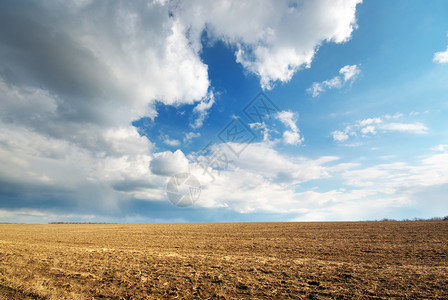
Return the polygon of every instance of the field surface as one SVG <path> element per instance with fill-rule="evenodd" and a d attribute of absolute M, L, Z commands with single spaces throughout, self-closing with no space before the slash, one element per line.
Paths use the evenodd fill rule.
<path fill-rule="evenodd" d="M 153 299 L 168 298 L 191 299 L 277 299 L 281 298 L 304 299 L 381 299 L 386 298 L 419 299 L 448 299 L 448 222 L 365 222 L 343 223 L 237 223 L 215 224 L 89 224 L 33 225 L 0 224 L 0 299 Z"/>

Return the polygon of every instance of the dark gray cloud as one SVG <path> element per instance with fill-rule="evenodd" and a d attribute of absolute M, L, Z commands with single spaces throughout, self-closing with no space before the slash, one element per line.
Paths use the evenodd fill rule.
<path fill-rule="evenodd" d="M 130 192 L 138 190 L 151 189 L 157 189 L 161 187 L 160 182 L 150 181 L 142 179 L 129 179 L 127 180 L 121 180 L 111 185 L 115 190 L 123 192 Z"/>
<path fill-rule="evenodd" d="M 0 71 L 4 76 L 5 82 L 19 87 L 27 86 L 42 87 L 56 96 L 57 104 L 57 117 L 66 121 L 93 122 L 102 121 L 93 107 L 97 101 L 105 101 L 102 96 L 116 92 L 110 77 L 111 72 L 105 65 L 100 63 L 92 51 L 84 47 L 71 37 L 70 32 L 65 31 L 63 20 L 57 20 L 52 11 L 39 6 L 34 3 L 16 2 L 11 1 L 2 6 L 0 13 L 0 38 L 2 42 L 0 46 Z"/>
<path fill-rule="evenodd" d="M 19 182 L 0 180 L 0 209 L 16 210 L 21 209 L 40 209 L 52 211 L 53 213 L 74 211 L 82 213 L 97 211 L 101 208 L 97 206 L 98 201 L 92 201 L 99 193 L 93 193 L 89 195 L 88 193 L 82 193 L 88 197 L 81 200 L 79 198 L 80 194 L 77 190 L 48 185 L 33 183 L 24 184 Z M 92 187 L 88 189 L 84 188 L 85 191 L 93 192 Z"/>

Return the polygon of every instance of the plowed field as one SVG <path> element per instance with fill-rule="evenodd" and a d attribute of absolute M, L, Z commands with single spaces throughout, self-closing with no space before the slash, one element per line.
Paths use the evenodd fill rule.
<path fill-rule="evenodd" d="M 168 224 L 84 224 L 40 225 L 0 224 L 0 298 L 13 299 L 157 299 L 163 298 L 200 299 L 262 299 L 266 298 L 321 299 L 439 298 L 448 299 L 448 222 L 414 222 L 283 223 Z"/>

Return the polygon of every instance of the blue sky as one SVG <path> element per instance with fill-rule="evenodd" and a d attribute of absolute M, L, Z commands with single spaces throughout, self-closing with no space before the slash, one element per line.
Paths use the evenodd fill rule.
<path fill-rule="evenodd" d="M 318 221 L 448 216 L 448 84 L 448 3 L 444 1 L 419 2 L 415 1 L 265 1 L 259 2 L 193 1 L 139 1 L 132 3 L 75 1 L 63 6 L 56 3 L 2 3 L 0 27 L 0 162 L 0 220 L 10 222 L 86 221 L 133 222 Z M 172 176 L 181 173 L 193 174 L 201 184 L 201 194 L 192 207 L 177 207 L 166 198 L 166 185 Z M 260 107 L 261 99 L 272 108 L 254 120 L 244 113 Z M 243 129 L 243 137 L 232 139 L 230 128 Z"/>

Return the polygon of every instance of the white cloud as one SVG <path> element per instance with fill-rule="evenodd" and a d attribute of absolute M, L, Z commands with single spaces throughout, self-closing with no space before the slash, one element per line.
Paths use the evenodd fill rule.
<path fill-rule="evenodd" d="M 288 188 L 279 189 L 275 188 L 275 181 L 267 181 L 260 178 L 255 179 L 254 174 L 226 174 L 230 177 L 237 176 L 237 182 L 242 184 L 239 191 L 243 190 L 246 184 L 250 186 L 251 181 L 254 188 L 245 187 L 253 198 L 247 200 L 231 201 L 226 202 L 229 206 L 241 211 L 262 210 L 295 213 L 300 216 L 299 220 L 356 220 L 380 218 L 391 213 L 396 214 L 404 208 L 417 209 L 430 216 L 438 214 L 447 207 L 443 197 L 436 196 L 436 191 L 448 192 L 448 160 L 445 154 L 430 156 L 414 163 L 404 163 L 396 162 L 368 167 L 351 164 L 347 166 L 340 164 L 334 167 L 328 167 L 320 166 L 328 178 L 342 178 L 346 183 L 339 185 L 347 188 L 333 189 L 327 191 L 309 190 L 302 192 L 295 191 Z M 245 197 L 242 195 L 235 195 L 236 199 Z M 321 175 L 316 178 L 322 179 L 327 177 Z M 314 166 L 321 165 L 317 162 L 313 162 Z M 276 199 L 275 204 L 270 199 Z M 251 180 L 248 182 L 242 179 Z"/>
<path fill-rule="evenodd" d="M 431 148 L 431 150 L 437 151 L 441 151 L 443 152 L 448 151 L 448 145 L 439 145 L 436 147 Z"/>
<path fill-rule="evenodd" d="M 299 216 L 293 220 L 357 220 L 381 218 L 406 208 L 415 209 L 429 202 L 439 209 L 447 206 L 442 201 L 430 199 L 433 194 L 430 190 L 439 187 L 448 191 L 448 154 L 431 155 L 413 163 L 394 162 L 366 167 L 360 164 L 342 163 L 338 157 L 323 157 L 313 160 L 304 157 L 283 155 L 274 149 L 270 143 L 257 143 L 249 146 L 241 155 L 240 159 L 236 159 L 225 170 L 221 170 L 219 175 L 215 169 L 215 179 L 212 183 L 208 174 L 196 164 L 192 164 L 192 171 L 200 180 L 203 187 L 202 193 L 197 205 L 201 207 L 223 207 L 243 213 L 256 212 L 271 212 L 294 214 Z M 320 190 L 319 185 L 321 180 L 341 180 L 338 189 Z M 316 188 L 302 191 L 299 185 L 306 182 L 316 182 Z M 425 199 L 416 200 L 424 190 L 428 195 Z M 216 145 L 224 151 L 228 148 L 223 145 Z"/>
<path fill-rule="evenodd" d="M 10 191 L 16 197 L 19 204 L 23 202 L 27 205 L 38 205 L 42 196 L 48 201 L 56 201 L 52 204 L 56 210 L 65 205 L 80 205 L 87 211 L 95 212 L 107 210 L 112 211 L 117 207 L 119 201 L 124 198 L 134 197 L 138 194 L 152 194 L 151 199 L 160 199 L 161 195 L 155 188 L 163 182 L 153 177 L 149 169 L 150 153 L 152 145 L 145 137 L 141 137 L 134 127 L 120 128 L 109 131 L 98 132 L 89 139 L 85 138 L 78 143 L 41 134 L 13 124 L 3 125 L 0 130 L 0 162 L 4 168 L 0 169 L 0 182 L 14 188 Z"/>
<path fill-rule="evenodd" d="M 340 142 L 346 141 L 349 137 L 346 133 L 342 131 L 336 130 L 337 131 L 333 131 L 332 134 L 334 140 Z"/>
<path fill-rule="evenodd" d="M 177 173 L 188 172 L 189 168 L 189 163 L 183 152 L 181 150 L 177 150 L 173 153 L 169 151 L 159 153 L 155 153 L 153 158 L 150 163 L 151 172 L 157 175 L 167 176 L 171 176 L 177 174 Z"/>
<path fill-rule="evenodd" d="M 300 136 L 299 129 L 296 124 L 298 118 L 297 113 L 296 113 L 289 111 L 282 111 L 277 114 L 277 119 L 279 119 L 289 130 L 284 131 L 283 135 L 283 139 L 284 143 L 288 144 L 295 145 L 302 143 L 304 140 L 304 138 Z"/>
<path fill-rule="evenodd" d="M 302 143 L 304 139 L 303 137 L 301 138 L 298 132 L 290 131 L 285 131 L 283 134 L 283 139 L 284 143 L 292 145 L 296 145 Z"/>
<path fill-rule="evenodd" d="M 218 172 L 219 165 L 215 165 L 205 173 L 200 164 L 193 164 L 191 170 L 199 179 L 204 188 L 197 205 L 207 207 L 220 207 L 224 206 L 240 212 L 266 211 L 275 212 L 300 212 L 302 203 L 296 202 L 294 187 L 297 184 L 322 178 L 328 178 L 333 170 L 346 170 L 345 166 L 339 165 L 330 167 L 325 165 L 338 161 L 338 157 L 326 156 L 314 160 L 303 157 L 283 155 L 274 149 L 272 143 L 253 143 L 241 153 L 239 158 L 235 158 L 225 144 L 215 145 L 220 149 L 219 153 L 224 154 L 231 162 Z M 211 157 L 206 158 L 196 157 L 197 161 L 209 161 Z M 208 174 L 213 174 L 214 179 Z M 231 147 L 236 145 L 228 145 Z"/>
<path fill-rule="evenodd" d="M 192 141 L 191 140 L 195 138 L 200 137 L 200 133 L 190 132 L 186 134 L 183 140 L 184 143 L 188 143 Z"/>
<path fill-rule="evenodd" d="M 178 146 L 180 145 L 180 141 L 176 139 L 171 139 L 168 135 L 165 135 L 161 136 L 163 143 L 170 146 Z"/>
<path fill-rule="evenodd" d="M 428 130 L 428 128 L 423 124 L 418 122 L 416 123 L 391 123 L 381 124 L 380 129 L 387 131 L 400 131 L 415 134 L 426 134 Z"/>
<path fill-rule="evenodd" d="M 264 0 L 260 1 L 226 1 L 212 2 L 205 0 L 198 0 L 187 2 L 176 2 L 174 13 L 184 24 L 190 24 L 190 35 L 196 50 L 200 48 L 200 37 L 205 27 L 212 38 L 220 39 L 237 47 L 236 59 L 248 70 L 258 75 L 263 88 L 271 88 L 275 81 L 288 82 L 295 72 L 302 67 L 309 67 L 317 48 L 324 42 L 342 43 L 350 39 L 352 31 L 356 28 L 355 10 L 359 0 L 337 1 L 292 1 L 294 2 Z"/>
<path fill-rule="evenodd" d="M 389 121 L 399 119 L 404 117 L 404 115 L 400 113 L 396 113 L 393 115 L 385 115 L 384 117 L 380 117 L 370 118 L 359 120 L 350 125 L 346 126 L 344 130 L 337 130 L 332 132 L 333 140 L 339 142 L 343 142 L 349 139 L 350 136 L 356 136 L 360 135 L 364 137 L 367 137 L 371 135 L 375 135 L 379 132 L 404 132 L 412 134 L 426 134 L 429 130 L 427 126 L 419 122 L 408 123 L 398 122 L 393 122 Z"/>
<path fill-rule="evenodd" d="M 343 77 L 343 81 L 344 83 L 355 80 L 358 75 L 359 75 L 360 71 L 359 66 L 357 65 L 347 65 L 343 67 L 342 67 L 339 72 Z"/>
<path fill-rule="evenodd" d="M 448 63 L 448 46 L 447 49 L 445 51 L 441 52 L 437 52 L 434 54 L 433 61 L 440 64 L 447 63 Z"/>
<path fill-rule="evenodd" d="M 259 130 L 260 130 L 263 135 L 263 142 L 271 142 L 271 133 L 276 133 L 277 131 L 272 129 L 263 122 L 257 122 L 255 123 L 251 123 L 249 124 L 250 128 L 255 128 Z"/>
<path fill-rule="evenodd" d="M 193 110 L 194 113 L 197 114 L 197 117 L 193 124 L 190 124 L 191 127 L 195 129 L 202 127 L 203 123 L 205 120 L 207 116 L 209 111 L 215 102 L 214 95 L 211 91 L 206 98 L 202 99 L 202 101 L 201 102 L 197 104 Z"/>
<path fill-rule="evenodd" d="M 356 125 L 360 127 L 362 127 L 368 125 L 375 124 L 379 124 L 383 122 L 381 118 L 368 118 L 366 119 L 365 119 L 358 121 Z"/>
<path fill-rule="evenodd" d="M 357 187 L 373 186 L 377 194 L 381 193 L 398 196 L 401 194 L 411 193 L 424 187 L 435 186 L 448 183 L 448 153 L 443 153 L 429 156 L 413 164 L 401 162 L 395 162 L 387 164 L 381 164 L 370 167 L 351 170 L 342 173 L 342 177 L 346 180 L 346 184 Z"/>
<path fill-rule="evenodd" d="M 339 75 L 329 80 L 324 81 L 319 83 L 315 82 L 313 83 L 312 87 L 308 88 L 307 91 L 308 93 L 312 94 L 312 97 L 316 97 L 320 95 L 320 93 L 324 92 L 329 89 L 338 88 L 336 89 L 342 88 L 345 84 L 349 83 L 353 83 L 356 78 L 357 78 L 361 71 L 358 65 L 346 65 L 339 70 Z"/>
<path fill-rule="evenodd" d="M 370 134 L 374 135 L 376 134 L 376 130 L 375 126 L 366 126 L 361 129 L 361 133 L 365 135 L 370 133 Z"/>
<path fill-rule="evenodd" d="M 384 117 L 387 119 L 398 119 L 403 117 L 404 115 L 402 113 L 396 112 L 396 113 L 392 115 L 386 114 Z M 408 115 L 413 116 L 417 116 L 411 113 Z"/>
<path fill-rule="evenodd" d="M 217 154 L 222 155 L 221 160 L 222 164 L 211 165 L 215 170 L 222 169 L 224 173 L 233 170 L 240 170 L 259 175 L 272 181 L 278 184 L 285 184 L 289 185 L 328 176 L 327 171 L 322 165 L 337 160 L 337 157 L 322 157 L 316 160 L 313 160 L 302 157 L 287 156 L 280 153 L 273 148 L 275 144 L 267 142 L 260 143 L 251 143 L 237 158 L 228 148 L 237 147 L 240 145 L 233 143 L 214 145 L 219 150 L 212 154 L 191 156 L 194 161 L 203 162 L 212 161 Z M 204 181 L 211 181 L 211 177 L 207 178 L 208 174 L 204 174 Z M 225 160 L 224 157 L 227 158 L 228 164 L 224 164 Z M 198 167 L 202 164 L 195 164 Z"/>

